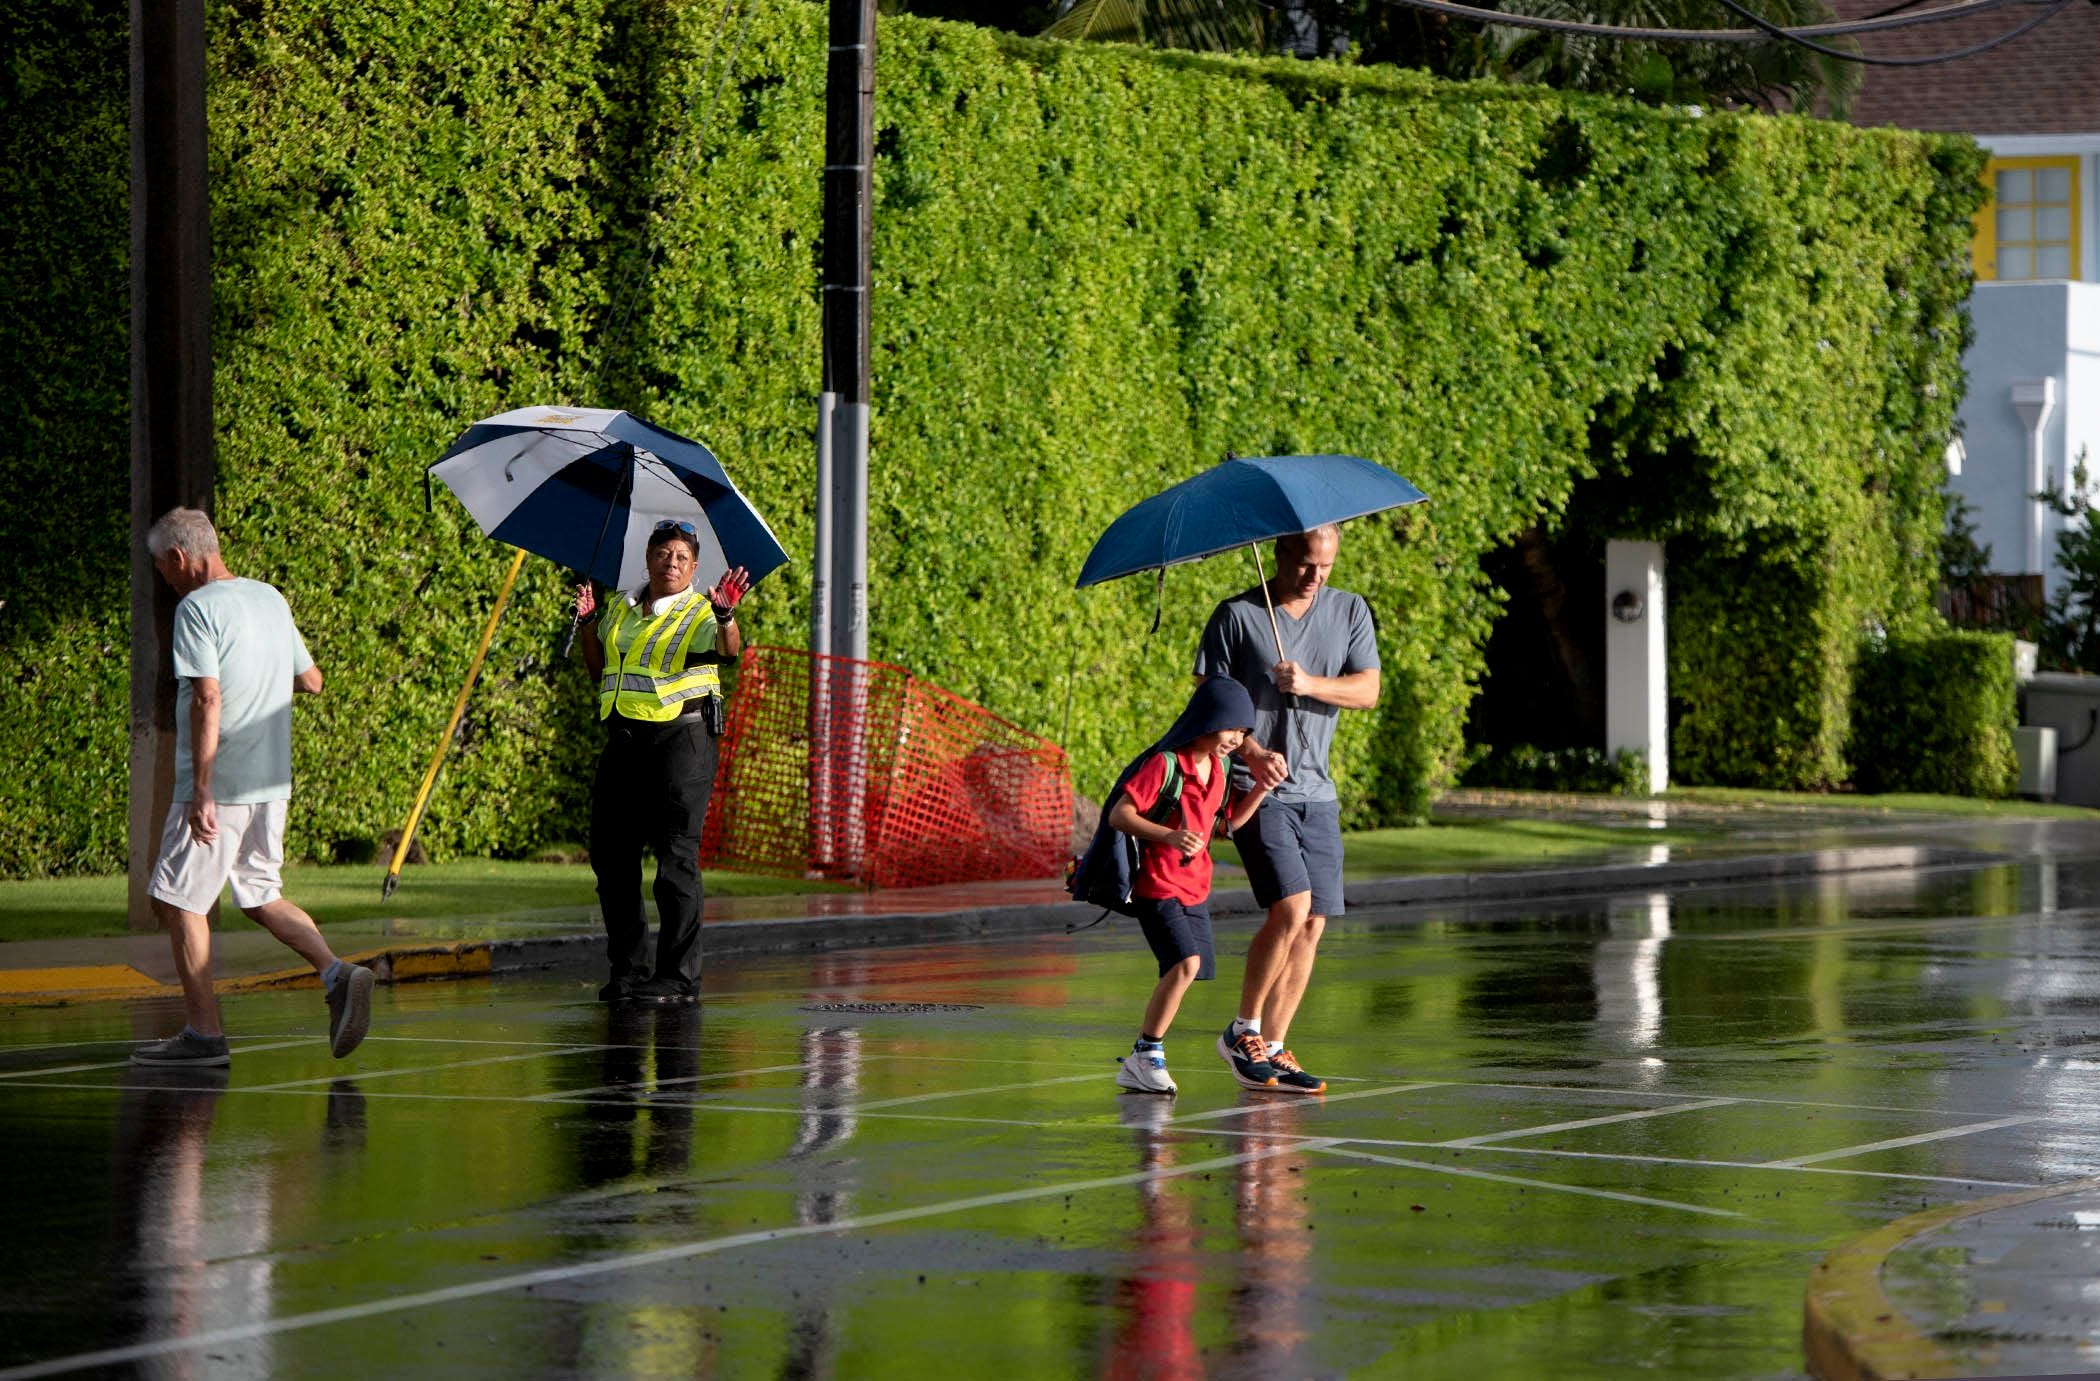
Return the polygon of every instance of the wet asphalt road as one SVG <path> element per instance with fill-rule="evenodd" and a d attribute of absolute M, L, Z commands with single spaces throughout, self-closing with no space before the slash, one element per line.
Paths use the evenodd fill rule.
<path fill-rule="evenodd" d="M 2099 864 L 2031 861 L 1984 868 L 1441 913 L 1363 913 L 1333 923 L 1291 1045 L 1332 1087 L 1323 1100 L 1240 1093 L 1211 1046 L 1234 1001 L 1245 930 L 1221 935 L 1221 982 L 1195 989 L 1167 1046 L 1183 1093 L 1172 1102 L 1120 1094 L 1110 1082 L 1154 973 L 1133 926 L 1118 922 L 1073 937 L 718 963 L 701 1010 L 606 1010 L 585 973 L 382 989 L 369 1042 L 332 1062 L 315 993 L 231 998 L 231 1075 L 138 1073 L 121 1064 L 126 1043 L 174 1030 L 180 1016 L 155 1003 L 0 1012 L 0 1175 L 9 1199 L 0 1377 L 103 1368 L 171 1376 L 570 1375 L 1138 1377 L 1799 1376 L 1802 1289 L 1824 1251 L 1917 1208 L 2100 1173 L 2093 1056 L 2100 1050 Z M 933 1013 L 850 1009 L 895 1002 L 946 1005 Z"/>

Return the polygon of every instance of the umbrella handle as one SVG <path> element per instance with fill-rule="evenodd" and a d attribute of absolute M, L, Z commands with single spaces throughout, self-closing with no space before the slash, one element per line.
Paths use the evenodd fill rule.
<path fill-rule="evenodd" d="M 1258 581 L 1262 590 L 1276 648 L 1278 661 L 1285 660 L 1280 633 L 1280 628 L 1259 557 L 1258 545 L 1250 541 L 1248 545 L 1256 569 Z M 1297 698 L 1295 694 L 1284 696 L 1284 715 L 1279 724 L 1279 736 L 1286 747 L 1288 743 L 1288 713 L 1297 706 Z"/>
<path fill-rule="evenodd" d="M 1248 546 L 1256 569 L 1258 584 L 1262 591 L 1270 623 L 1279 661 L 1285 659 L 1280 634 L 1280 627 L 1259 557 L 1258 545 L 1250 540 Z"/>
<path fill-rule="evenodd" d="M 583 620 L 583 615 L 572 611 L 572 617 L 558 645 L 555 655 L 555 661 L 565 661 L 572 651 L 577 634 Z"/>

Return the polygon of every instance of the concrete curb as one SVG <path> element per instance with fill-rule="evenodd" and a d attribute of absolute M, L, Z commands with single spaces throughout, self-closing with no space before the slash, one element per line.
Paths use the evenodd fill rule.
<path fill-rule="evenodd" d="M 160 983 L 129 965 L 94 966 L 0 971 L 0 1007 L 30 1005 L 68 1005 L 77 1002 L 148 998 L 179 998 L 180 986 Z M 489 975 L 494 948 L 491 941 L 471 940 L 385 947 L 341 954 L 342 959 L 373 968 L 381 982 L 404 982 Z M 319 989 L 319 976 L 304 966 L 216 980 L 213 989 L 221 995 L 304 988 Z"/>
<path fill-rule="evenodd" d="M 1982 864 L 2002 860 L 2001 855 L 1946 847 L 1904 845 L 1848 848 L 1637 865 L 1609 865 L 1477 874 L 1445 874 L 1383 879 L 1347 885 L 1344 898 L 1351 910 L 1586 897 L 1691 885 L 1740 885 L 1794 878 Z M 707 954 L 725 956 L 932 943 L 1065 932 L 1084 927 L 1099 915 L 1098 909 L 1070 901 L 877 916 L 845 915 L 709 923 L 702 930 Z M 603 962 L 604 937 L 596 932 L 512 940 L 469 940 L 384 946 L 342 956 L 373 968 L 383 983 L 505 974 Z M 176 996 L 179 990 L 122 965 L 92 968 L 0 971 L 0 1006 Z M 218 981 L 221 994 L 318 986 L 311 969 L 288 969 Z M 1238 889 L 1213 894 L 1213 917 L 1247 916 L 1259 912 L 1250 891 Z"/>
<path fill-rule="evenodd" d="M 1965 1374 L 1925 1331 L 1893 1305 L 1881 1288 L 1881 1273 L 1888 1257 L 1907 1243 L 1970 1217 L 2100 1187 L 2099 1177 L 1932 1209 L 1902 1218 L 1837 1247 L 1816 1269 L 1804 1296 L 1803 1344 L 1809 1373 L 1819 1381 L 1894 1381 L 1898 1378 L 1947 1378 Z"/>
<path fill-rule="evenodd" d="M 1344 899 L 1351 909 L 1493 902 L 1602 895 L 1690 884 L 1737 885 L 1788 878 L 1985 864 L 2003 860 L 1998 854 L 1933 846 L 1884 846 L 1658 864 L 1549 869 L 1497 874 L 1455 874 L 1385 879 L 1347 885 Z M 913 944 L 1072 931 L 1087 925 L 1100 914 L 1098 908 L 1067 902 L 881 916 L 834 916 L 708 924 L 702 940 L 709 955 L 738 955 Z M 603 956 L 603 936 L 591 934 L 492 942 L 492 972 L 503 973 L 596 961 Z M 1250 890 L 1239 889 L 1214 893 L 1209 910 L 1215 918 L 1259 913 Z"/>

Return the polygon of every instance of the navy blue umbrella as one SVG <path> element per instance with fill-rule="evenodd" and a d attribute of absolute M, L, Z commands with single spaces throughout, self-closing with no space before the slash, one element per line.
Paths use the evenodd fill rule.
<path fill-rule="evenodd" d="M 490 537 L 547 558 L 613 588 L 634 589 L 646 582 L 645 547 L 658 522 L 669 519 L 692 524 L 698 541 L 695 585 L 711 588 L 730 567 L 744 566 L 754 582 L 786 562 L 785 553 L 765 522 L 735 486 L 709 448 L 621 411 L 531 406 L 476 422 L 429 471 L 446 484 Z"/>
<path fill-rule="evenodd" d="M 1280 457 L 1229 457 L 1224 461 L 1137 504 L 1115 519 L 1091 549 L 1076 583 L 1078 589 L 1140 571 L 1163 569 L 1245 546 L 1251 551 L 1280 660 L 1284 649 L 1260 560 L 1258 543 L 1426 500 L 1426 495 L 1407 480 L 1375 462 L 1342 454 Z"/>
<path fill-rule="evenodd" d="M 1230 458 L 1139 503 L 1114 520 L 1090 551 L 1075 586 L 1082 588 L 1139 571 L 1159 569 L 1381 511 L 1425 501 L 1426 496 L 1410 482 L 1375 462 L 1348 455 Z"/>

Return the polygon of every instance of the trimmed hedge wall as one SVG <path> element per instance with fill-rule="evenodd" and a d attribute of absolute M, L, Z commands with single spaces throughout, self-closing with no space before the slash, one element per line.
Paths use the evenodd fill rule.
<path fill-rule="evenodd" d="M 1172 571 L 1156 636 L 1150 582 L 1070 590 L 1087 545 L 1118 510 L 1227 452 L 1351 451 L 1385 460 L 1433 495 L 1430 506 L 1350 525 L 1336 576 L 1377 610 L 1387 677 L 1379 711 L 1345 717 L 1337 750 L 1350 823 L 1417 818 L 1460 759 L 1463 717 L 1498 603 L 1479 558 L 1572 501 L 1613 532 L 1669 538 L 1680 777 L 1803 785 L 1842 776 L 1852 647 L 1862 626 L 1924 617 L 1939 521 L 1936 471 L 1959 391 L 1968 215 L 1981 193 L 1973 144 L 1794 119 L 1658 110 L 1524 87 L 1442 85 L 1408 72 L 1057 45 L 902 17 L 884 20 L 879 95 L 870 617 L 872 649 L 1071 747 L 1080 788 L 1099 782 L 1182 703 L 1196 635 L 1213 602 L 1252 581 L 1244 559 Z M 533 400 L 622 405 L 714 444 L 794 554 L 809 546 L 824 35 L 819 8 L 782 0 L 725 26 L 718 6 L 629 0 L 487 0 L 375 8 L 328 0 L 217 0 L 211 38 L 220 516 L 234 567 L 284 587 L 330 684 L 299 716 L 292 850 L 309 857 L 398 823 L 506 562 L 444 494 L 426 515 L 420 470 L 467 421 Z M 125 512 L 125 46 L 105 7 L 64 0 L 22 36 L 0 112 L 17 201 L 4 265 L 11 450 L 0 462 L 36 503 L 6 505 L 4 536 L 29 567 L 0 619 L 16 676 L 0 680 L 0 871 L 30 873 L 119 867 L 124 823 L 126 593 L 107 558 Z M 553 569 L 531 562 L 424 828 L 433 852 L 517 852 L 580 834 L 594 735 L 580 669 L 547 664 L 563 598 Z M 769 642 L 804 642 L 808 576 L 791 565 L 753 598 L 748 631 Z"/>
<path fill-rule="evenodd" d="M 2009 634 L 1953 631 L 1870 641 L 1861 649 L 1851 754 L 1859 789 L 1870 792 L 1917 791 L 1993 798 L 2011 796 L 2018 782 L 2018 763 L 2012 740 L 2018 712 L 2012 640 Z"/>

